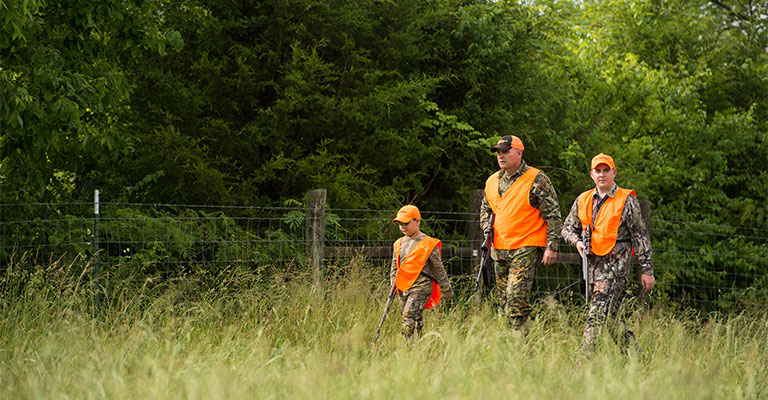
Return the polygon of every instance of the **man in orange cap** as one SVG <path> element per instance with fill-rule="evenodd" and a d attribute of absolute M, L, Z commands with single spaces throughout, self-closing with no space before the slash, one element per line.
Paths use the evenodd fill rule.
<path fill-rule="evenodd" d="M 587 323 L 584 331 L 583 348 L 585 356 L 589 357 L 594 349 L 598 334 L 605 325 L 608 318 L 614 318 L 617 314 L 629 275 L 629 259 L 634 248 L 642 268 L 641 283 L 645 291 L 649 292 L 655 284 L 653 272 L 652 253 L 649 233 L 642 220 L 639 203 L 633 190 L 619 188 L 615 182 L 617 173 L 612 156 L 601 153 L 592 158 L 590 173 L 596 187 L 584 192 L 575 200 L 565 221 L 561 232 L 565 241 L 575 246 L 581 255 L 587 257 L 590 306 Z M 621 321 L 623 346 L 634 337 L 633 333 L 626 329 L 624 321 Z"/>
<path fill-rule="evenodd" d="M 490 228 L 490 217 L 494 212 L 493 243 L 491 250 L 496 276 L 495 292 L 512 329 L 524 331 L 524 325 L 532 310 L 529 300 L 535 268 L 540 264 L 549 265 L 556 261 L 560 228 L 562 223 L 557 195 L 548 177 L 538 169 L 528 166 L 522 158 L 524 147 L 522 142 L 517 136 L 504 136 L 490 150 L 496 153 L 500 170 L 489 177 L 485 185 L 485 196 L 481 206 L 480 217 L 481 226 L 486 233 Z"/>
<path fill-rule="evenodd" d="M 421 214 L 417 207 L 412 205 L 406 205 L 401 208 L 392 222 L 399 224 L 399 229 L 405 235 L 394 242 L 390 277 L 399 292 L 402 318 L 402 334 L 408 341 L 415 334 L 420 337 L 423 327 L 423 309 L 433 307 L 439 303 L 442 296 L 447 302 L 453 298 L 453 292 L 440 256 L 441 241 L 428 236 L 420 231 Z"/>

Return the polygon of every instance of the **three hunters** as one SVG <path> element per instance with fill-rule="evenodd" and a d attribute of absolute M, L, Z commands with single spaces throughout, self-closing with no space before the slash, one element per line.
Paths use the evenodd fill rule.
<path fill-rule="evenodd" d="M 596 345 L 599 333 L 611 320 L 616 318 L 629 277 L 631 255 L 636 254 L 642 269 L 641 284 L 647 294 L 655 285 L 650 237 L 641 216 L 639 203 L 633 190 L 620 187 L 614 182 L 618 172 L 611 156 L 601 153 L 592 159 L 589 173 L 596 186 L 577 196 L 563 224 L 556 192 L 549 178 L 540 170 L 526 164 L 523 159 L 524 145 L 519 137 L 508 135 L 502 137 L 490 150 L 495 153 L 500 170 L 486 179 L 480 213 L 480 226 L 487 237 L 492 232 L 491 256 L 495 281 L 492 291 L 512 330 L 526 333 L 526 323 L 532 311 L 530 300 L 534 275 L 537 269 L 557 262 L 559 237 L 574 246 L 586 262 L 588 300 L 590 305 L 582 343 L 583 352 L 588 358 Z M 390 279 L 400 296 L 402 333 L 407 340 L 422 333 L 423 326 L 422 311 L 453 298 L 453 291 L 440 257 L 441 241 L 423 234 L 420 229 L 421 217 L 418 207 L 407 205 L 400 209 L 392 222 L 398 224 L 403 236 L 394 243 Z M 622 329 L 612 332 L 624 344 L 635 337 L 622 320 L 612 324 Z"/>

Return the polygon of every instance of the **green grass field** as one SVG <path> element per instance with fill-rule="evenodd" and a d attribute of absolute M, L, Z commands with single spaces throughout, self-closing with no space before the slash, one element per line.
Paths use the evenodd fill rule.
<path fill-rule="evenodd" d="M 89 287 L 64 267 L 22 278 L 9 272 L 4 278 L 0 332 L 0 394 L 7 399 L 312 399 L 335 398 L 389 399 L 400 398 L 513 399 L 735 399 L 768 398 L 768 319 L 741 315 L 728 318 L 672 315 L 653 310 L 642 319 L 630 318 L 639 346 L 625 354 L 606 337 L 593 358 L 578 366 L 580 343 L 586 312 L 584 307 L 570 309 L 555 302 L 539 302 L 525 338 L 510 332 L 494 308 L 484 303 L 481 307 L 459 296 L 452 306 L 426 311 L 424 336 L 407 346 L 399 335 L 397 306 L 388 316 L 377 347 L 371 342 L 384 305 L 387 286 L 365 261 L 353 261 L 348 265 L 331 268 L 322 288 L 308 287 L 309 275 L 297 272 L 260 274 L 233 270 L 222 273 L 214 286 L 200 277 L 161 283 L 115 284 L 106 296 L 97 321 L 91 315 Z"/>

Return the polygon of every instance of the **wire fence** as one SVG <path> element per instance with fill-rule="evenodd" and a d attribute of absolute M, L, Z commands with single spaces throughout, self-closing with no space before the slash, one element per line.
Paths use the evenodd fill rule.
<path fill-rule="evenodd" d="M 104 274 L 102 285 L 109 285 L 113 276 L 132 277 L 137 280 L 177 278 L 196 271 L 216 271 L 236 265 L 248 268 L 310 267 L 313 240 L 308 228 L 311 223 L 308 207 L 246 207 L 163 204 L 112 203 L 104 202 L 95 210 L 94 203 L 40 204 L 0 204 L 0 267 L 3 274 L 10 268 L 43 269 L 55 263 L 93 264 L 96 275 Z M 753 304 L 764 304 L 768 296 L 768 231 L 760 229 L 652 219 L 651 234 L 657 283 L 651 301 L 664 307 L 727 311 L 738 310 Z M 402 234 L 391 221 L 397 210 L 342 209 L 324 208 L 321 265 L 346 262 L 351 257 L 364 257 L 385 276 L 392 256 L 391 243 Z M 479 259 L 480 238 L 477 214 L 469 212 L 442 212 L 423 210 L 422 231 L 442 240 L 443 261 L 453 282 L 468 287 Z M 570 261 L 537 269 L 534 289 L 538 296 L 555 294 L 562 299 L 581 299 L 580 268 Z M 565 260 L 576 250 L 561 244 L 559 260 Z M 637 287 L 636 271 L 629 280 Z"/>

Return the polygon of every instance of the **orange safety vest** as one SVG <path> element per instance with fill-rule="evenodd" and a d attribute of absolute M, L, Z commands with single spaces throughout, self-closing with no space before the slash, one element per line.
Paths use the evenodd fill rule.
<path fill-rule="evenodd" d="M 495 214 L 493 246 L 497 249 L 516 249 L 526 246 L 546 247 L 547 239 L 546 222 L 541 216 L 540 211 L 530 205 L 529 193 L 536 176 L 541 171 L 535 168 L 531 168 L 521 176 L 505 191 L 503 195 L 499 195 L 499 174 L 495 173 L 487 179 L 485 187 L 486 198 L 491 208 Z"/>
<path fill-rule="evenodd" d="M 600 256 L 608 254 L 615 246 L 622 213 L 629 195 L 635 196 L 634 190 L 618 188 L 615 197 L 606 199 L 599 211 L 592 230 L 590 246 L 592 254 Z M 593 223 L 593 205 L 595 189 L 581 193 L 578 198 L 578 217 L 584 230 Z"/>
<path fill-rule="evenodd" d="M 394 244 L 394 252 L 398 270 L 395 281 L 396 288 L 401 291 L 408 290 L 413 284 L 421 273 L 429 257 L 436 245 L 439 253 L 441 249 L 441 240 L 426 236 L 415 245 L 402 263 L 400 261 L 400 246 L 403 238 L 398 239 Z M 435 306 L 440 302 L 441 296 L 440 287 L 436 282 L 432 281 L 432 293 L 428 302 L 425 308 L 429 309 Z"/>

